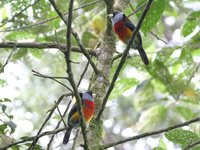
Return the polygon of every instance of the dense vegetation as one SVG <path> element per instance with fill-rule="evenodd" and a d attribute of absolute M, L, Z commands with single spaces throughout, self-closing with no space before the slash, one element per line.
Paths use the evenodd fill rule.
<path fill-rule="evenodd" d="M 131 49 L 121 70 L 102 116 L 104 132 L 100 130 L 105 148 L 110 143 L 147 132 L 167 129 L 154 136 L 150 135 L 139 140 L 139 138 L 117 145 L 113 144 L 113 149 L 155 149 L 162 150 L 191 147 L 196 150 L 200 148 L 192 144 L 200 141 L 199 123 L 200 107 L 200 73 L 199 68 L 200 64 L 200 2 L 193 0 L 154 0 L 145 18 L 140 31 L 143 40 L 143 44 L 150 61 L 149 65 L 145 66 L 136 51 Z M 63 129 L 67 116 L 61 117 L 69 103 L 71 98 L 62 95 L 74 91 L 66 77 L 68 77 L 65 57 L 62 51 L 66 49 L 66 26 L 49 1 L 39 0 L 32 1 L 24 0 L 5 0 L 0 2 L 0 108 L 0 149 L 15 143 L 10 149 L 27 149 L 31 145 L 38 130 L 42 128 L 42 132 L 48 131 L 54 131 L 59 122 L 58 129 Z M 71 64 L 75 82 L 79 91 L 85 91 L 91 88 L 100 97 L 96 99 L 97 111 L 101 108 L 101 103 L 117 68 L 126 45 L 118 41 L 111 32 L 111 24 L 107 16 L 108 11 L 105 7 L 112 8 L 113 4 L 107 0 L 74 0 L 72 27 L 78 35 L 81 41 L 77 42 L 76 36 L 71 36 Z M 124 1 L 116 0 L 113 9 L 122 10 L 136 26 L 148 0 L 128 0 Z M 38 139 L 35 149 L 54 149 L 71 148 L 73 141 L 66 146 L 61 145 L 64 131 L 59 131 Z M 101 58 L 106 57 L 108 62 L 113 64 L 102 71 L 107 82 L 98 80 L 100 88 L 96 86 L 98 75 L 93 70 L 86 57 L 82 53 L 80 46 L 81 42 L 98 69 L 101 68 Z M 67 21 L 68 14 L 69 0 L 59 0 L 54 2 Z M 113 56 L 103 56 L 100 51 L 109 49 L 116 51 Z M 170 131 L 166 128 L 180 124 L 192 120 L 187 125 Z M 50 113 L 52 114 L 43 127 L 42 124 Z M 105 38 L 109 33 L 111 37 L 106 43 Z M 56 104 L 61 98 L 62 99 L 57 108 Z M 49 142 L 53 134 L 57 135 Z M 17 141 L 24 141 L 18 145 Z M 116 45 L 116 49 L 111 45 Z"/>

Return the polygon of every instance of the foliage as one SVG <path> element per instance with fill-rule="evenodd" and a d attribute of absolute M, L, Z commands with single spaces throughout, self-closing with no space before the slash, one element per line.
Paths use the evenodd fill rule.
<path fill-rule="evenodd" d="M 199 139 L 199 136 L 192 132 L 187 130 L 179 129 L 175 129 L 177 130 L 173 130 L 166 133 L 165 135 L 167 138 L 168 139 L 173 142 L 181 145 L 182 148 L 184 148 L 188 146 L 188 145 L 197 141 L 199 141 L 200 137 Z M 192 148 L 195 149 L 199 149 L 199 147 L 194 147 L 196 148 Z"/>
<path fill-rule="evenodd" d="M 131 50 L 129 55 L 112 92 L 107 107 L 105 111 L 104 120 L 105 133 L 104 137 L 105 143 L 115 141 L 128 136 L 142 133 L 148 131 L 162 129 L 188 120 L 200 116 L 200 103 L 199 105 L 200 95 L 199 75 L 200 41 L 200 13 L 199 8 L 194 10 L 195 0 L 186 1 L 176 0 L 172 1 L 164 0 L 154 0 L 150 10 L 142 25 L 141 32 L 144 47 L 150 61 L 149 66 L 144 66 L 136 51 Z M 14 52 L 4 70 L 0 75 L 0 111 L 0 147 L 11 144 L 14 140 L 27 139 L 36 134 L 46 116 L 46 112 L 52 108 L 59 96 L 67 91 L 64 87 L 57 83 L 44 78 L 38 78 L 31 73 L 32 69 L 51 76 L 66 76 L 66 67 L 63 53 L 56 49 L 21 48 L 17 48 Z M 5 0 L 0 2 L 0 34 L 2 38 L 0 43 L 5 41 L 18 42 L 47 42 L 61 44 L 66 44 L 66 27 L 48 1 L 41 0 L 21 13 L 18 13 L 34 1 L 20 0 L 22 1 L 10 0 Z M 81 38 L 81 41 L 86 48 L 93 49 L 101 39 L 106 27 L 106 15 L 105 5 L 102 1 L 87 7 L 82 6 L 95 1 L 89 0 L 75 0 L 73 15 L 73 26 Z M 159 150 L 167 150 L 170 140 L 173 144 L 173 148 L 177 147 L 184 148 L 190 144 L 200 140 L 199 137 L 198 122 L 192 126 L 188 126 L 187 130 L 180 128 L 155 137 L 150 137 L 156 141 L 158 137 L 157 146 L 144 142 L 147 148 Z M 72 53 L 72 66 L 76 83 L 77 83 L 83 70 L 87 62 L 85 58 L 82 54 Z M 80 90 L 87 90 L 93 72 L 90 66 L 80 85 Z M 2 68 L 12 49 L 1 48 L 0 59 L 0 68 Z M 68 10 L 69 2 L 66 0 L 55 1 L 61 12 L 65 14 Z M 48 128 L 53 129 L 61 118 L 57 110 L 48 124 Z M 148 1 L 148 0 L 129 0 L 135 10 Z M 129 18 L 136 24 L 144 9 L 143 6 L 138 12 Z M 31 142 L 27 142 L 12 147 L 13 150 L 26 149 L 30 146 Z M 35 149 L 45 149 L 49 141 L 41 140 Z M 113 61 L 110 80 L 116 69 L 120 59 Z M 117 49 L 116 55 L 122 52 L 125 46 L 116 41 Z M 59 107 L 63 112 L 68 101 L 64 98 Z M 128 3 L 125 12 L 128 17 L 133 11 Z M 128 143 L 130 147 L 137 149 L 138 142 Z M 59 138 L 55 138 L 53 146 L 60 144 L 60 134 Z M 76 40 L 72 36 L 72 46 L 74 47 L 78 45 Z M 124 149 L 127 145 L 123 145 L 116 146 L 116 149 Z M 64 85 L 70 85 L 66 80 L 60 80 Z M 126 132 L 130 129 L 134 134 Z M 158 38 L 165 40 L 166 44 L 160 40 Z M 94 52 L 100 53 L 97 48 Z M 156 37 L 151 34 L 151 32 L 155 33 Z M 99 61 L 92 57 L 95 62 Z M 26 124 L 22 128 L 21 124 Z M 198 146 L 192 149 L 198 149 Z"/>

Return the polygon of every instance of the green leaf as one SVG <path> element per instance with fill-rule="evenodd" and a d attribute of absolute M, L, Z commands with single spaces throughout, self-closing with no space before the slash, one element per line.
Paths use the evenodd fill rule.
<path fill-rule="evenodd" d="M 156 59 L 153 64 L 154 65 L 149 68 L 148 66 L 149 73 L 153 76 L 160 80 L 160 81 L 164 83 L 168 83 L 172 81 L 172 78 L 169 71 L 167 66 L 165 66 L 165 64 L 159 60 L 157 59 Z"/>
<path fill-rule="evenodd" d="M 13 147 L 12 145 L 12 150 L 20 150 L 20 147 L 22 146 L 18 145 L 14 145 Z"/>
<path fill-rule="evenodd" d="M 125 79 L 121 79 L 116 82 L 114 89 L 110 97 L 110 99 L 116 98 L 117 97 L 121 95 L 126 91 L 135 86 L 138 82 L 138 80 L 134 78 L 123 78 Z"/>
<path fill-rule="evenodd" d="M 182 27 L 182 34 L 185 38 L 187 36 L 194 31 L 194 30 L 198 24 L 200 20 L 200 11 L 194 11 L 190 13 L 187 18 L 185 22 Z"/>
<path fill-rule="evenodd" d="M 13 56 L 13 60 L 17 60 L 26 55 L 28 51 L 27 49 L 18 49 L 17 51 Z"/>
<path fill-rule="evenodd" d="M 92 42 L 91 44 L 92 40 L 91 42 L 92 39 L 96 39 L 96 35 L 95 37 L 92 33 L 86 31 L 86 32 L 83 33 L 81 38 L 84 45 L 88 47 L 93 47 L 91 46 Z"/>
<path fill-rule="evenodd" d="M 192 111 L 191 109 L 184 107 L 178 106 L 177 105 L 176 110 L 180 115 L 184 117 L 184 119 L 188 120 L 194 118 L 195 116 L 195 115 Z"/>
<path fill-rule="evenodd" d="M 11 102 L 11 100 L 7 98 L 4 98 L 4 102 Z"/>
<path fill-rule="evenodd" d="M 2 124 L 1 126 L 0 124 L 0 133 L 3 134 L 4 134 L 4 132 L 7 127 L 7 125 L 6 124 Z"/>
<path fill-rule="evenodd" d="M 178 144 L 183 148 L 184 148 L 190 144 L 200 140 L 200 137 L 193 132 L 188 130 L 178 129 L 174 129 L 176 130 L 172 130 L 166 133 L 165 132 L 165 137 L 169 140 L 176 144 Z"/>
<path fill-rule="evenodd" d="M 34 39 L 36 36 L 35 35 L 30 33 L 31 32 L 16 32 L 12 31 L 14 32 L 8 32 L 10 33 L 6 35 L 6 39 L 12 41 L 20 40 L 29 39 Z"/>
<path fill-rule="evenodd" d="M 44 50 L 40 49 L 29 49 L 29 50 L 33 57 L 34 55 L 34 57 L 39 59 L 42 58 L 42 56 L 44 52 Z"/>
<path fill-rule="evenodd" d="M 194 11 L 190 13 L 187 19 L 200 19 L 200 11 Z"/>
<path fill-rule="evenodd" d="M 43 150 L 43 148 L 39 145 L 37 143 L 34 150 Z M 25 145 L 28 147 L 30 147 L 32 143 L 26 143 Z"/>
<path fill-rule="evenodd" d="M 184 37 L 188 36 L 191 32 L 192 33 L 198 24 L 197 20 L 187 20 L 184 24 L 181 31 L 183 32 L 181 32 Z"/>
<path fill-rule="evenodd" d="M 180 74 L 179 77 L 181 80 L 182 78 L 187 79 L 188 77 L 188 81 L 192 75 L 193 77 L 193 73 L 196 67 L 194 66 L 196 66 L 193 61 L 193 57 L 189 48 L 185 47 L 187 48 L 183 48 L 181 52 L 181 54 L 179 58 L 180 61 L 182 66 L 185 68 L 183 73 Z"/>
<path fill-rule="evenodd" d="M 6 81 L 1 79 L 0 80 L 0 86 L 3 87 L 5 85 Z"/>
<path fill-rule="evenodd" d="M 167 150 L 167 147 L 165 143 L 162 138 L 161 138 L 159 142 L 159 143 L 158 147 L 157 147 L 152 150 Z"/>
<path fill-rule="evenodd" d="M 151 80 L 152 79 L 147 79 L 149 80 L 145 80 L 141 82 L 141 83 L 137 85 L 133 99 L 133 104 L 135 108 L 136 111 L 141 112 L 143 110 L 148 108 L 150 104 L 151 105 L 154 101 L 155 103 L 155 95 L 151 94 L 155 92 L 154 86 L 152 85 Z"/>
<path fill-rule="evenodd" d="M 166 117 L 167 112 L 167 108 L 165 106 L 159 105 L 155 105 L 143 112 L 142 113 L 139 119 L 139 123 L 138 121 L 139 126 L 139 130 L 144 132 L 153 130 L 161 128 L 161 124 L 162 124 Z"/>
<path fill-rule="evenodd" d="M 155 27 L 157 23 L 160 19 L 162 15 L 166 5 L 166 0 L 154 0 L 152 4 L 151 3 L 151 7 L 146 16 L 144 20 L 141 28 L 143 32 L 145 35 L 149 32 Z M 138 5 L 137 7 L 141 6 L 142 5 L 148 1 L 146 0 L 141 0 Z M 143 9 L 136 14 L 139 19 L 143 11 Z"/>
<path fill-rule="evenodd" d="M 199 49 L 195 49 L 192 53 L 192 56 L 199 56 L 200 54 L 200 48 L 197 48 Z"/>

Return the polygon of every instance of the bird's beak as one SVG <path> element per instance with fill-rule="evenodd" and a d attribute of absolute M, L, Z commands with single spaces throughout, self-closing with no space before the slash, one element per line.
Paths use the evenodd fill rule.
<path fill-rule="evenodd" d="M 113 14 L 108 14 L 107 17 L 112 18 L 113 16 Z"/>

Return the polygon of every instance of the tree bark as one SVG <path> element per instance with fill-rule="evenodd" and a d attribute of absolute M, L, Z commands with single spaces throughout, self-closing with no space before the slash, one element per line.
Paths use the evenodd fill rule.
<path fill-rule="evenodd" d="M 88 140 L 89 149 L 92 150 L 99 150 L 104 149 L 102 143 L 103 124 L 102 120 L 95 119 L 102 105 L 102 102 L 109 84 L 109 78 L 110 72 L 112 65 L 112 61 L 113 55 L 115 52 L 115 39 L 112 28 L 112 24 L 109 18 L 107 18 L 107 27 L 102 39 L 100 49 L 97 55 L 97 67 L 100 73 L 99 75 L 95 75 L 93 79 L 92 80 L 92 85 L 91 87 L 92 91 L 96 94 L 95 101 L 95 110 L 94 119 L 91 121 L 89 129 L 87 134 Z M 113 12 L 113 6 L 114 0 L 104 0 L 107 10 L 107 14 L 109 14 Z"/>

